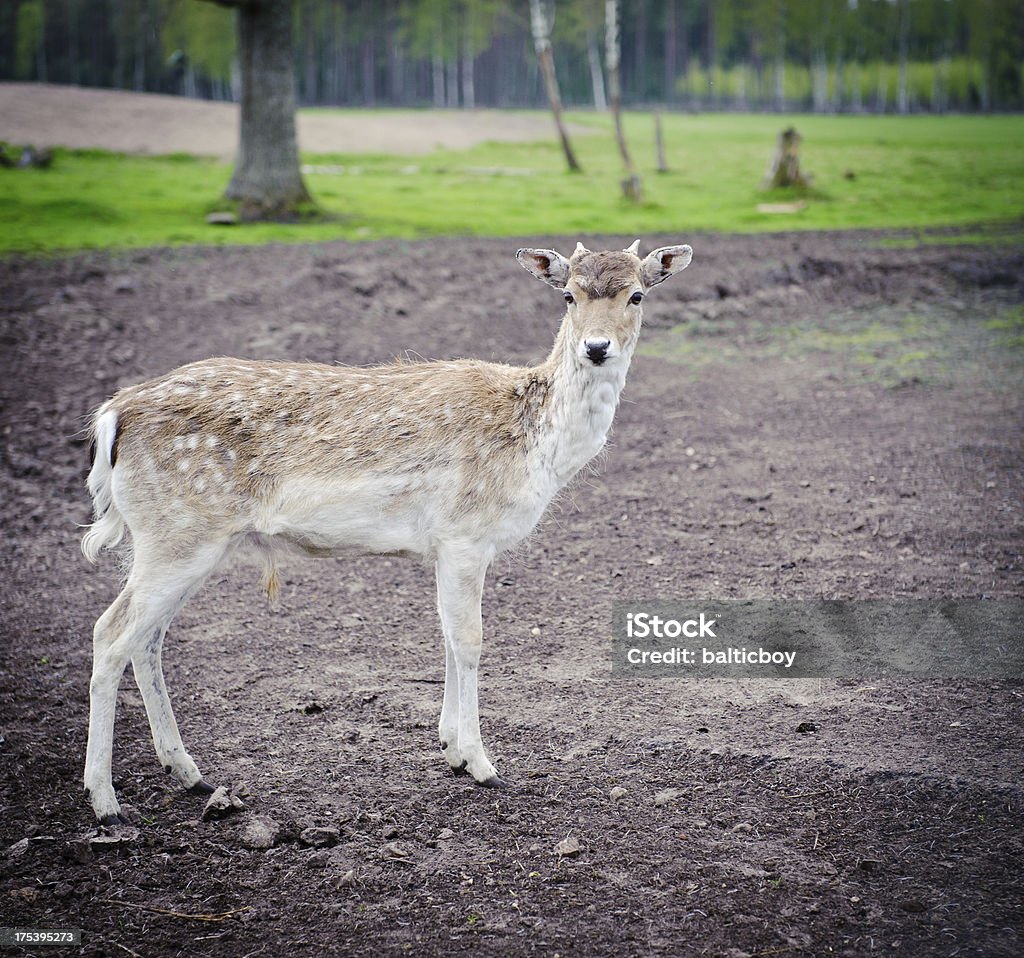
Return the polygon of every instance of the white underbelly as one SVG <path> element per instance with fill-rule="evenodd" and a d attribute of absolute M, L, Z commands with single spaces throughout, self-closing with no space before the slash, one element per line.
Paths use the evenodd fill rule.
<path fill-rule="evenodd" d="M 289 483 L 257 524 L 257 532 L 264 536 L 283 540 L 307 552 L 326 555 L 354 551 L 374 553 L 392 553 L 407 552 L 424 555 L 433 551 L 432 532 L 437 502 L 420 478 L 399 476 L 386 478 L 298 482 Z"/>

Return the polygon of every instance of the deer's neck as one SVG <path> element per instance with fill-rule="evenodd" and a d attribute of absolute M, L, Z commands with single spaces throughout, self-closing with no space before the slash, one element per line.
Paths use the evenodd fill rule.
<path fill-rule="evenodd" d="M 541 368 L 549 385 L 544 414 L 537 419 L 534 436 L 536 449 L 541 468 L 550 475 L 556 488 L 564 486 L 604 447 L 622 391 L 632 353 L 632 345 L 614 360 L 601 367 L 581 364 L 563 331 L 556 342 L 554 350 Z"/>

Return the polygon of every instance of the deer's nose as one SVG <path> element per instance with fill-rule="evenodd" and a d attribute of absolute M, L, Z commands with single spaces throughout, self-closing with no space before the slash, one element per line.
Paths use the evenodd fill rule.
<path fill-rule="evenodd" d="M 608 351 L 612 341 L 608 339 L 587 339 L 584 343 L 587 355 L 591 362 L 596 365 L 600 365 L 606 360 Z"/>

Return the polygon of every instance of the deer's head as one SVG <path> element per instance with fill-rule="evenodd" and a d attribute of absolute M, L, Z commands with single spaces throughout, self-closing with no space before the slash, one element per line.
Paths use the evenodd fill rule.
<path fill-rule="evenodd" d="M 642 317 L 642 302 L 649 289 L 685 268 L 692 258 L 692 248 L 686 245 L 664 247 L 656 250 L 643 259 L 638 256 L 639 244 L 638 240 L 627 249 L 618 251 L 592 252 L 579 243 L 569 259 L 550 249 L 520 249 L 517 253 L 518 262 L 539 279 L 563 292 L 567 307 L 563 331 L 578 363 L 588 367 L 613 366 L 620 357 L 630 358 L 638 336 Z"/>

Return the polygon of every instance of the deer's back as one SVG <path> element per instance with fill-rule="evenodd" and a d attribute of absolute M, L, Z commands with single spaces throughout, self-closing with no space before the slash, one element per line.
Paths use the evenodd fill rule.
<path fill-rule="evenodd" d="M 156 379 L 120 391 L 105 408 L 118 412 L 118 502 L 131 529 L 158 516 L 171 525 L 212 527 L 226 534 L 254 533 L 285 539 L 310 552 L 330 552 L 346 546 L 378 551 L 429 552 L 437 534 L 478 536 L 491 524 L 500 543 L 525 535 L 544 509 L 528 480 L 528 454 L 537 413 L 535 397 L 531 400 L 529 370 L 479 362 L 401 363 L 369 368 L 214 359 L 188 365 Z"/>

